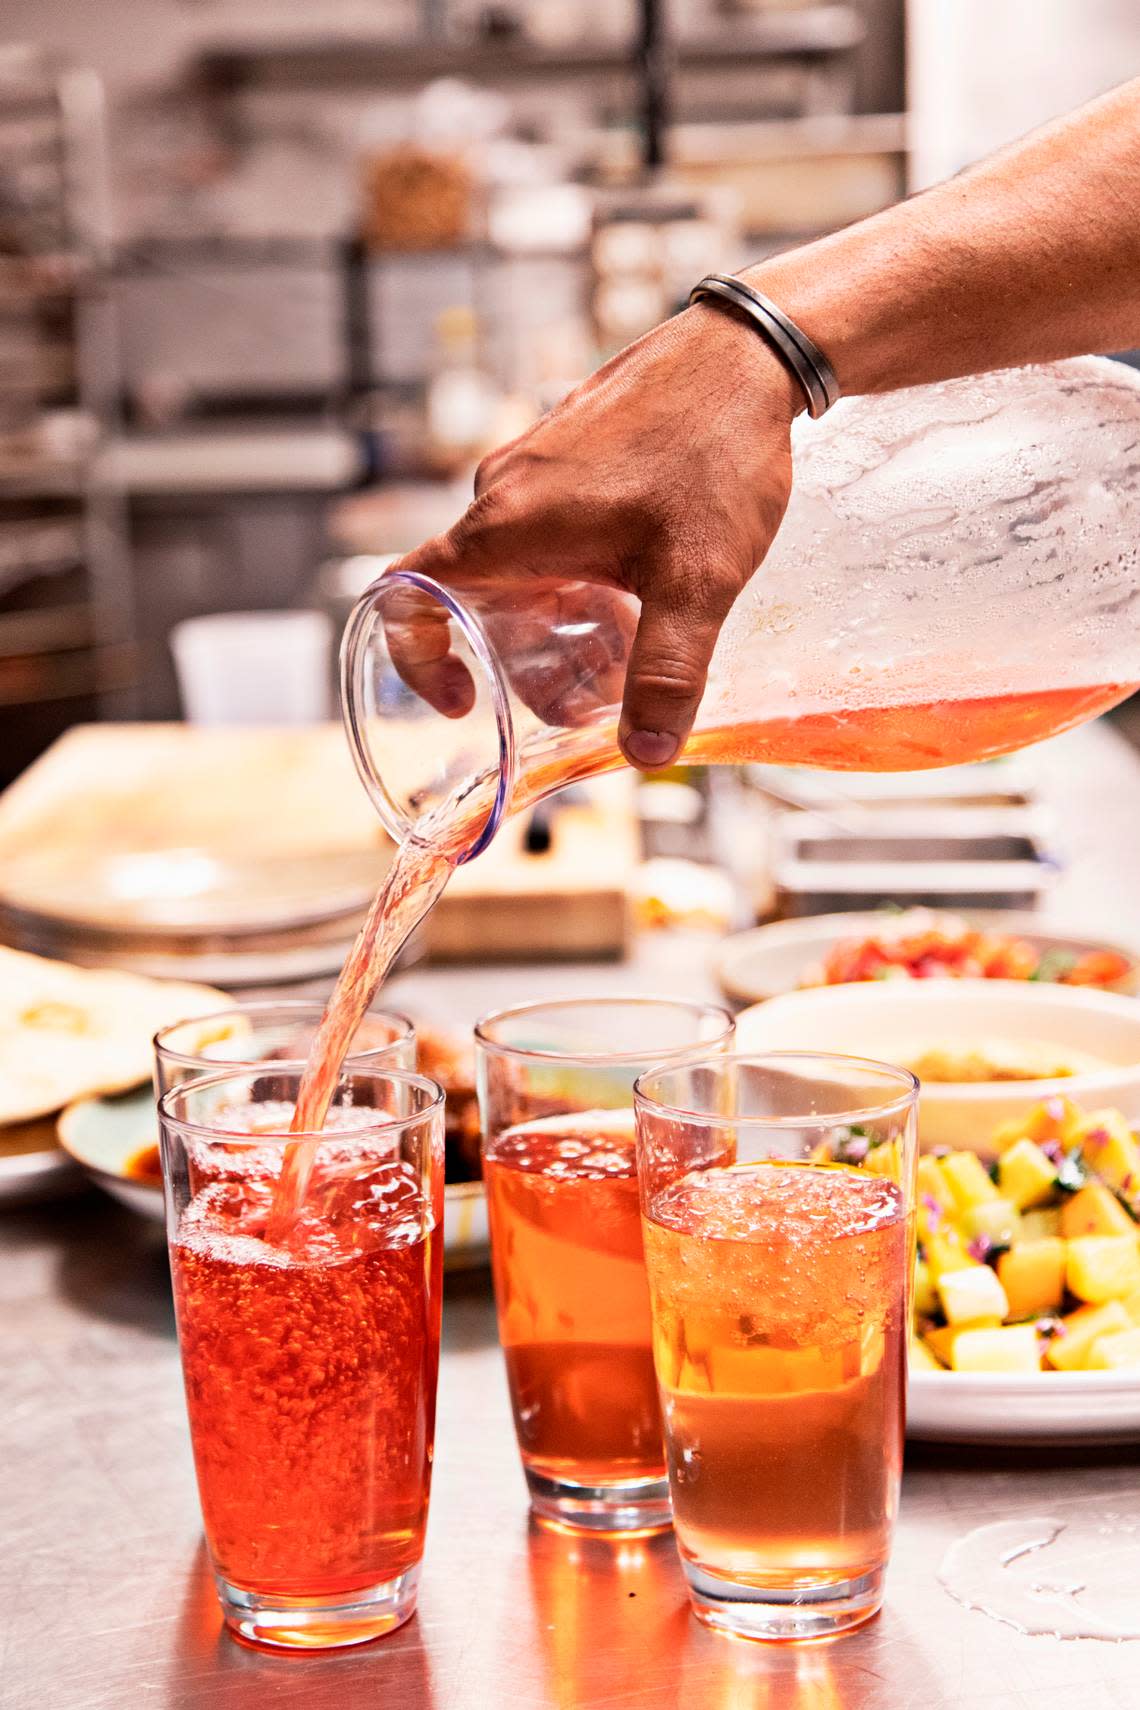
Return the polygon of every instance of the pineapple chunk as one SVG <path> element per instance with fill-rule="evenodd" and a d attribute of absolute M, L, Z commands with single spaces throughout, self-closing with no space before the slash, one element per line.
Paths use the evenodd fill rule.
<path fill-rule="evenodd" d="M 1082 1118 L 1080 1109 L 1065 1097 L 1053 1097 L 1039 1104 L 1023 1115 L 999 1126 L 992 1136 L 990 1144 L 997 1153 L 1001 1153 L 1021 1139 L 1026 1138 L 1038 1143 L 1050 1140 L 1059 1140 L 1066 1148 L 1074 1143 Z"/>
<path fill-rule="evenodd" d="M 1009 1199 L 1021 1210 L 1045 1200 L 1053 1190 L 1057 1173 L 1055 1166 L 1035 1142 L 1023 1137 L 999 1157 L 999 1183 L 1003 1195 Z"/>
<path fill-rule="evenodd" d="M 984 1329 L 1000 1329 L 1000 1320 L 989 1317 L 959 1325 L 949 1325 L 930 1330 L 925 1335 L 923 1339 L 927 1347 L 943 1366 L 951 1367 L 953 1362 L 953 1350 L 959 1337 L 966 1333 Z"/>
<path fill-rule="evenodd" d="M 950 1212 L 952 1197 L 942 1176 L 936 1159 L 928 1155 L 919 1158 L 916 1176 L 917 1227 L 919 1235 L 924 1239 L 935 1234 L 943 1227 Z"/>
<path fill-rule="evenodd" d="M 997 1274 L 1007 1296 L 1010 1316 L 1016 1319 L 1035 1317 L 1058 1310 L 1063 1302 L 1066 1274 L 1066 1243 L 1058 1237 L 1046 1237 L 1038 1240 L 1020 1241 L 997 1259 Z"/>
<path fill-rule="evenodd" d="M 980 1265 L 954 1271 L 944 1272 L 937 1278 L 936 1287 L 948 1325 L 957 1325 L 983 1318 L 1004 1319 L 1008 1314 L 1009 1306 L 1005 1291 L 997 1275 L 988 1266 Z"/>
<path fill-rule="evenodd" d="M 1022 1139 L 1028 1137 L 1026 1131 L 1027 1117 L 1018 1117 L 1001 1124 L 993 1131 L 989 1143 L 995 1153 L 999 1156 Z"/>
<path fill-rule="evenodd" d="M 917 1257 L 915 1263 L 914 1275 L 913 1308 L 916 1313 L 926 1317 L 930 1316 L 938 1310 L 938 1298 L 928 1265 L 923 1258 Z"/>
<path fill-rule="evenodd" d="M 1020 1216 L 1020 1240 L 1037 1240 L 1061 1235 L 1062 1206 L 1048 1206 L 1022 1212 Z"/>
<path fill-rule="evenodd" d="M 911 1339 L 908 1351 L 908 1360 L 910 1371 L 937 1371 L 943 1369 L 928 1348 L 919 1339 Z"/>
<path fill-rule="evenodd" d="M 1070 1239 L 1088 1235 L 1114 1235 L 1137 1234 L 1137 1225 L 1112 1192 L 1102 1182 L 1087 1182 L 1061 1209 L 1061 1234 Z"/>
<path fill-rule="evenodd" d="M 864 1167 L 870 1173 L 899 1182 L 902 1178 L 902 1155 L 899 1141 L 890 1141 L 871 1148 L 867 1154 Z"/>
<path fill-rule="evenodd" d="M 1020 1215 L 1011 1200 L 995 1197 L 987 1202 L 970 1207 L 962 1212 L 961 1221 L 964 1232 L 970 1238 L 983 1236 L 1000 1245 L 1009 1246 L 1020 1237 Z"/>
<path fill-rule="evenodd" d="M 941 1275 L 975 1266 L 980 1266 L 981 1262 L 968 1253 L 959 1233 L 954 1228 L 947 1228 L 942 1232 L 926 1237 L 923 1243 L 928 1270 L 936 1283 Z"/>
<path fill-rule="evenodd" d="M 1059 1140 L 1066 1148 L 1074 1143 L 1083 1120 L 1083 1112 L 1068 1098 L 1056 1096 L 1040 1102 L 1030 1113 L 1024 1124 L 1023 1134 L 1038 1143 L 1050 1140 Z"/>
<path fill-rule="evenodd" d="M 1069 1241 L 1066 1274 L 1067 1285 L 1072 1294 L 1084 1301 L 1094 1303 L 1124 1299 L 1140 1286 L 1140 1245 L 1135 1234 L 1082 1236 Z"/>
<path fill-rule="evenodd" d="M 1140 1327 L 1140 1288 L 1130 1294 L 1123 1302 L 1124 1309 L 1133 1324 Z"/>
<path fill-rule="evenodd" d="M 1130 1196 L 1140 1191 L 1140 1150 L 1125 1118 L 1116 1110 L 1106 1109 L 1089 1114 L 1082 1122 L 1077 1136 L 1085 1163 L 1111 1187 Z"/>
<path fill-rule="evenodd" d="M 963 1211 L 999 1198 L 997 1189 L 977 1155 L 968 1151 L 958 1151 L 939 1159 L 939 1168 L 957 1210 Z"/>
<path fill-rule="evenodd" d="M 957 1336 L 952 1347 L 952 1369 L 957 1372 L 1035 1372 L 1040 1370 L 1041 1360 L 1036 1331 L 1031 1324 L 996 1328 L 967 1330 Z"/>
<path fill-rule="evenodd" d="M 1093 1344 L 1088 1359 L 1088 1369 L 1140 1370 L 1140 1327 L 1099 1337 Z"/>
<path fill-rule="evenodd" d="M 1064 1332 L 1048 1341 L 1045 1358 L 1049 1365 L 1059 1370 L 1086 1369 L 1089 1354 L 1094 1343 L 1101 1337 L 1132 1328 L 1128 1316 L 1118 1299 L 1101 1306 L 1084 1306 L 1060 1320 Z"/>

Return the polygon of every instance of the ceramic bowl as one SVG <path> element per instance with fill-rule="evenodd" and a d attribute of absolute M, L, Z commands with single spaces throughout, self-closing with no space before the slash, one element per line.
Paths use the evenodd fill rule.
<path fill-rule="evenodd" d="M 923 1147 L 969 1148 L 988 1158 L 993 1131 L 1047 1097 L 1062 1094 L 1087 1110 L 1114 1106 L 1134 1121 L 1140 1119 L 1140 1002 L 1118 994 L 1027 982 L 944 980 L 853 984 L 792 992 L 745 1010 L 737 1017 L 736 1051 L 799 1050 L 862 1055 L 889 1062 L 909 1062 L 931 1047 L 970 1049 L 994 1040 L 1017 1041 L 1093 1055 L 1103 1066 L 1066 1077 L 989 1083 L 927 1083 L 920 1094 L 920 1136 Z"/>

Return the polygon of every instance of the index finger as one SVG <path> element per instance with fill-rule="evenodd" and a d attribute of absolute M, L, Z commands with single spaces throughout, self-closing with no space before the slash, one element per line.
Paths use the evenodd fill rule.
<path fill-rule="evenodd" d="M 452 651 L 448 612 L 426 593 L 403 584 L 394 589 L 383 611 L 385 637 L 391 662 L 405 684 L 440 713 L 451 718 L 461 718 L 471 711 L 476 699 L 475 685 L 467 666 Z"/>

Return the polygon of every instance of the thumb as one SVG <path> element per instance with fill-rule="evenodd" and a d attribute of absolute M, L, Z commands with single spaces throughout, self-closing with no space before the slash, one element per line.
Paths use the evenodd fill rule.
<path fill-rule="evenodd" d="M 722 625 L 738 589 L 723 573 L 704 573 L 690 566 L 679 574 L 663 576 L 644 593 L 640 619 L 628 663 L 618 740 L 628 761 L 636 767 L 651 770 L 671 764 L 689 736 L 705 686 L 709 663 Z"/>

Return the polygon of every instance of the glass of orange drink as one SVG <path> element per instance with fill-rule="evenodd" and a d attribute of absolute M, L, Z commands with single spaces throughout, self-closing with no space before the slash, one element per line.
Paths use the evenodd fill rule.
<path fill-rule="evenodd" d="M 826 1637 L 863 1622 L 879 1608 L 896 1513 L 902 1464 L 910 1283 L 913 1259 L 917 1081 L 905 1070 L 859 1059 L 804 1052 L 751 1057 L 720 1055 L 652 1068 L 635 1085 L 637 1147 L 653 1334 L 676 1537 L 695 1613 L 710 1626 L 757 1640 Z"/>
<path fill-rule="evenodd" d="M 207 1544 L 225 1622 L 240 1640 L 275 1649 L 322 1649 L 357 1644 L 382 1636 L 409 1618 L 415 1607 L 430 1489 L 442 1295 L 443 1093 L 433 1081 L 405 1071 L 347 1066 L 338 1080 L 325 1128 L 314 1135 L 289 1132 L 303 1064 L 271 1061 L 257 1068 L 224 1065 L 168 1088 L 158 1103 L 171 1268 L 189 1423 Z M 306 1152 L 305 1191 L 288 1222 L 271 1238 L 269 1217 L 288 1159 L 299 1150 Z"/>
<path fill-rule="evenodd" d="M 522 1462 L 533 1509 L 540 1519 L 588 1531 L 628 1532 L 668 1526 L 670 1513 L 651 1338 L 636 1168 L 632 1088 L 636 1076 L 655 1061 L 727 1049 L 735 1028 L 731 1016 L 715 1006 L 651 998 L 569 1000 L 525 1005 L 488 1016 L 476 1027 L 478 1088 L 498 1322 Z"/>

